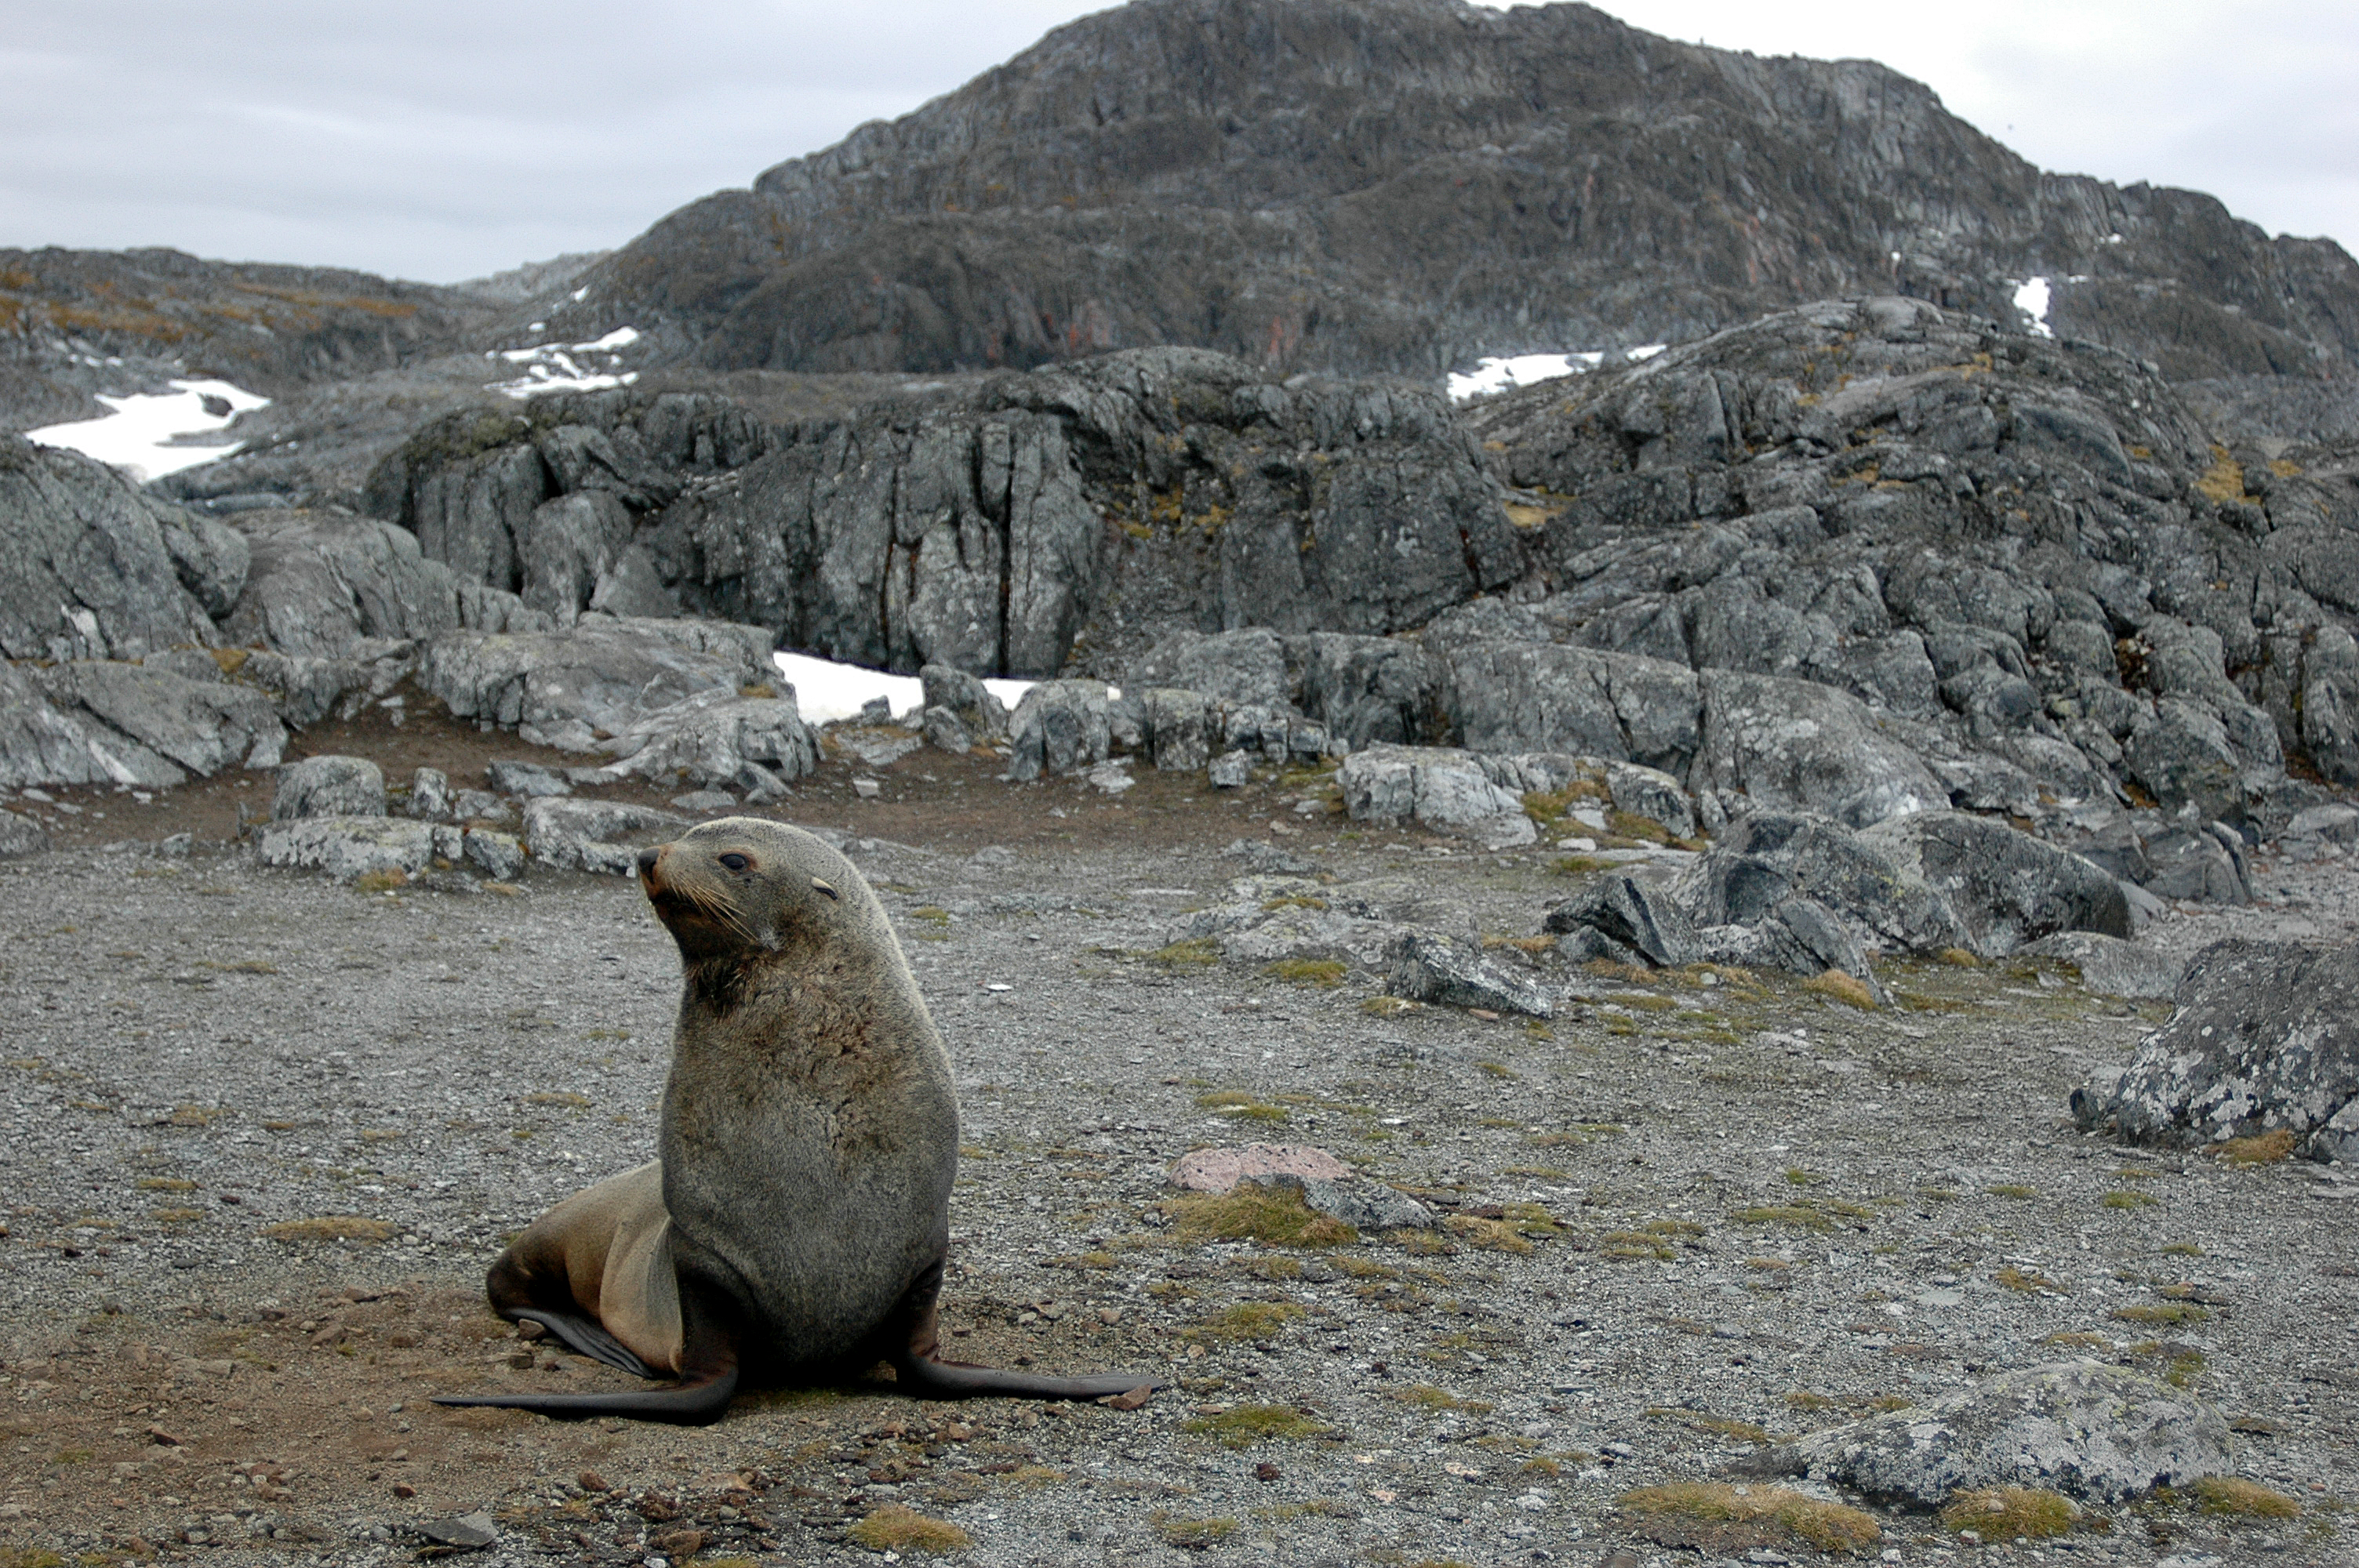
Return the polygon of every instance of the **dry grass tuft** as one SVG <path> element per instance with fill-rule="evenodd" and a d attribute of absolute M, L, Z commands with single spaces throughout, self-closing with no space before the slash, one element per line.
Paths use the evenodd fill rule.
<path fill-rule="evenodd" d="M 1416 1011 L 1419 1004 L 1405 999 L 1389 996 L 1376 996 L 1365 1000 L 1360 1005 L 1362 1012 L 1377 1017 L 1392 1017 Z"/>
<path fill-rule="evenodd" d="M 1221 957 L 1221 946 L 1216 938 L 1201 937 L 1171 944 L 1147 955 L 1147 961 L 1166 969 L 1181 970 L 1208 968 L 1217 965 Z"/>
<path fill-rule="evenodd" d="M 1803 989 L 1821 995 L 1832 1000 L 1864 1011 L 1874 1011 L 1876 1005 L 1873 995 L 1865 984 L 1856 978 L 1837 969 L 1832 968 L 1803 981 Z"/>
<path fill-rule="evenodd" d="M 1960 1492 L 1940 1511 L 1942 1523 L 1952 1530 L 1972 1530 L 1988 1541 L 2040 1541 L 2070 1534 L 2082 1520 L 2082 1510 L 2070 1499 L 2051 1490 L 2006 1487 Z"/>
<path fill-rule="evenodd" d="M 1615 1506 L 1626 1516 L 1653 1524 L 1753 1527 L 1750 1532 L 1765 1541 L 1777 1536 L 1828 1552 L 1863 1551 L 1881 1539 L 1876 1522 L 1862 1510 L 1814 1498 L 1784 1487 L 1687 1482 L 1639 1488 L 1622 1496 Z"/>
<path fill-rule="evenodd" d="M 288 1241 L 356 1241 L 379 1244 L 396 1235 L 396 1228 L 390 1222 L 356 1216 L 327 1216 L 284 1221 L 266 1227 L 262 1234 L 268 1238 Z"/>
<path fill-rule="evenodd" d="M 2209 1152 L 2231 1166 L 2245 1167 L 2280 1162 L 2291 1155 L 2297 1141 L 2296 1134 L 2289 1128 L 2279 1128 L 2262 1134 L 2228 1140 L 2212 1147 Z"/>
<path fill-rule="evenodd" d="M 1265 1122 L 1282 1122 L 1288 1120 L 1290 1113 L 1284 1107 L 1260 1100 L 1252 1095 L 1238 1091 L 1217 1091 L 1199 1096 L 1195 1102 L 1198 1107 L 1225 1117 Z"/>
<path fill-rule="evenodd" d="M 1193 1329 L 1185 1331 L 1186 1337 L 1234 1342 L 1267 1340 L 1280 1332 L 1288 1323 L 1303 1315 L 1304 1308 L 1290 1303 L 1246 1302 L 1234 1304 Z"/>
<path fill-rule="evenodd" d="M 372 894 L 395 891 L 408 885 L 410 880 L 405 871 L 396 867 L 364 872 L 356 877 L 352 885 L 355 892 Z"/>
<path fill-rule="evenodd" d="M 1165 1510 L 1156 1510 L 1148 1516 L 1151 1526 L 1167 1544 L 1185 1550 L 1207 1551 L 1231 1537 L 1238 1528 L 1236 1519 L 1229 1517 L 1187 1518 L 1173 1515 Z"/>
<path fill-rule="evenodd" d="M 1288 958 L 1274 962 L 1265 967 L 1263 974 L 1268 978 L 1324 989 L 1333 989 L 1343 983 L 1349 966 L 1341 961 Z"/>
<path fill-rule="evenodd" d="M 1243 1183 L 1227 1195 L 1191 1195 L 1173 1200 L 1168 1208 L 1178 1219 L 1181 1240 L 1195 1242 L 1209 1240 L 1257 1240 L 1267 1244 L 1307 1249 L 1323 1249 L 1356 1242 L 1358 1235 L 1351 1225 L 1310 1209 L 1299 1190 Z"/>
<path fill-rule="evenodd" d="M 2299 1514 L 2299 1506 L 2293 1498 L 2253 1482 L 2232 1476 L 2206 1476 L 2196 1481 L 2193 1487 L 2201 1511 L 2217 1517 L 2242 1519 L 2292 1519 Z"/>
<path fill-rule="evenodd" d="M 871 1512 L 848 1530 L 850 1539 L 872 1551 L 948 1554 L 967 1550 L 973 1542 L 966 1530 L 947 1521 L 925 1517 L 899 1504 L 887 1504 Z"/>

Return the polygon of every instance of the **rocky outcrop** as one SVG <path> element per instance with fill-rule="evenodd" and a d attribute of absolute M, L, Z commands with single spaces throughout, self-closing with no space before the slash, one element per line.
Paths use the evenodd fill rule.
<path fill-rule="evenodd" d="M 1522 567 L 1494 481 L 1439 393 L 1397 384 L 1276 382 L 1218 354 L 1159 349 L 984 380 L 936 398 L 875 404 L 851 416 L 770 432 L 725 402 L 610 395 L 550 400 L 520 416 L 472 412 L 435 423 L 382 465 L 369 485 L 373 506 L 465 580 L 516 593 L 560 621 L 585 608 L 679 605 L 690 614 L 762 624 L 786 643 L 870 666 L 913 671 L 930 662 L 979 674 L 1055 676 L 1077 655 L 1104 665 L 1172 629 L 1257 625 L 1383 633 L 1419 625 L 1444 608 L 1514 579 Z"/>
<path fill-rule="evenodd" d="M 693 824 L 689 817 L 625 803 L 561 798 L 532 799 L 526 806 L 524 840 L 534 860 L 546 868 L 609 875 L 636 876 L 636 856 L 640 849 L 669 839 Z"/>
<path fill-rule="evenodd" d="M 7 520 L 7 548 L 0 553 L 0 654 L 11 659 L 133 660 L 179 645 L 210 646 L 222 640 L 210 617 L 225 612 L 238 597 L 249 570 L 246 542 L 225 525 L 147 496 L 107 466 L 72 452 L 37 445 L 0 433 L 0 517 Z"/>
<path fill-rule="evenodd" d="M 2187 966 L 2172 1018 L 2141 1044 L 2126 1068 L 2108 1071 L 2071 1094 L 2071 1110 L 2082 1126 L 2108 1129 L 2133 1141 L 2186 1145 L 2285 1132 L 2295 1150 L 2320 1160 L 2359 1161 L 2359 946 L 2326 950 L 2292 944 L 2230 940 L 2203 948 Z"/>
<path fill-rule="evenodd" d="M 459 717 L 516 729 L 526 741 L 583 753 L 644 722 L 650 712 L 702 693 L 741 694 L 747 687 L 766 685 L 776 674 L 769 663 L 770 639 L 758 628 L 703 622 L 592 618 L 568 629 L 512 633 L 453 632 L 436 638 L 421 654 L 419 682 Z"/>
<path fill-rule="evenodd" d="M 272 700 L 257 690 L 120 661 L 76 660 L 40 669 L 0 665 L 0 784 L 113 784 L 163 789 L 234 766 L 269 768 L 278 763 L 288 735 Z"/>
<path fill-rule="evenodd" d="M 2167 1383 L 2124 1368 L 2075 1361 L 2026 1368 L 1913 1407 L 1817 1432 L 1775 1452 L 1770 1465 L 1892 1500 L 1937 1509 L 1957 1493 L 1998 1487 L 2035 1488 L 2106 1503 L 2125 1502 L 2163 1486 L 2184 1487 L 2204 1476 L 2234 1474 L 2234 1444 L 2224 1419 L 2204 1401 Z"/>
<path fill-rule="evenodd" d="M 280 821 L 316 816 L 380 817 L 386 816 L 386 791 L 383 773 L 376 763 L 363 758 L 321 754 L 281 768 L 271 810 L 272 819 Z"/>

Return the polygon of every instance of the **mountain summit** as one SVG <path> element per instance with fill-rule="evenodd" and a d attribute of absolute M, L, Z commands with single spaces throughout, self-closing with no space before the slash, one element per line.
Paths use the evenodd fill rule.
<path fill-rule="evenodd" d="M 2018 325 L 2017 292 L 2042 279 L 2048 328 L 2156 360 L 2172 378 L 2337 373 L 2359 360 L 2359 266 L 2332 241 L 2271 238 L 2203 193 L 2044 173 L 1944 109 L 1930 90 L 1873 61 L 1764 58 L 1664 39 L 1580 4 L 1495 10 L 1443 0 L 1140 0 L 1066 26 L 951 94 L 676 211 L 594 269 L 569 329 L 582 336 L 625 322 L 658 334 L 670 354 L 719 369 L 930 371 L 1034 363 L 1161 342 L 1213 348 L 1277 368 L 1433 375 L 1486 354 L 1625 347 L 1691 339 L 1803 299 L 1901 293 Z"/>

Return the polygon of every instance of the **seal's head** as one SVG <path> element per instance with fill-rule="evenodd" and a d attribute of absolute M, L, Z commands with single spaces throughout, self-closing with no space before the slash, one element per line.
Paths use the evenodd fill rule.
<path fill-rule="evenodd" d="M 643 890 L 691 967 L 734 967 L 821 938 L 833 927 L 850 874 L 848 864 L 818 838 L 792 827 L 755 817 L 727 817 L 701 824 L 673 842 L 642 850 L 636 863 Z"/>

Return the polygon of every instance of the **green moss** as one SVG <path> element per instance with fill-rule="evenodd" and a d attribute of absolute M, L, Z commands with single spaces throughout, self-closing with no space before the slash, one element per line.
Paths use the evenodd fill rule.
<path fill-rule="evenodd" d="M 1357 1232 L 1348 1224 L 1309 1209 L 1299 1191 L 1243 1183 L 1227 1195 L 1192 1195 L 1176 1199 L 1167 1206 L 1176 1217 L 1182 1240 L 1256 1240 L 1273 1245 L 1306 1249 L 1326 1249 L 1357 1241 Z"/>
<path fill-rule="evenodd" d="M 1160 968 L 1175 970 L 1200 969 L 1217 966 L 1221 957 L 1221 946 L 1214 937 L 1199 937 L 1171 944 L 1146 955 L 1147 961 Z"/>
<path fill-rule="evenodd" d="M 1268 964 L 1261 972 L 1268 978 L 1324 989 L 1332 989 L 1342 985 L 1349 967 L 1342 961 L 1288 958 Z"/>
<path fill-rule="evenodd" d="M 1230 1448 L 1243 1448 L 1264 1443 L 1304 1441 L 1330 1435 L 1332 1429 L 1289 1405 L 1249 1404 L 1192 1418 L 1181 1425 L 1184 1433 L 1211 1437 Z"/>
<path fill-rule="evenodd" d="M 1986 1541 L 2040 1541 L 2071 1534 L 2081 1519 L 2081 1509 L 2068 1498 L 2051 1490 L 2006 1487 L 1960 1492 L 1940 1511 L 1942 1523 L 1952 1530 L 1973 1530 Z"/>

